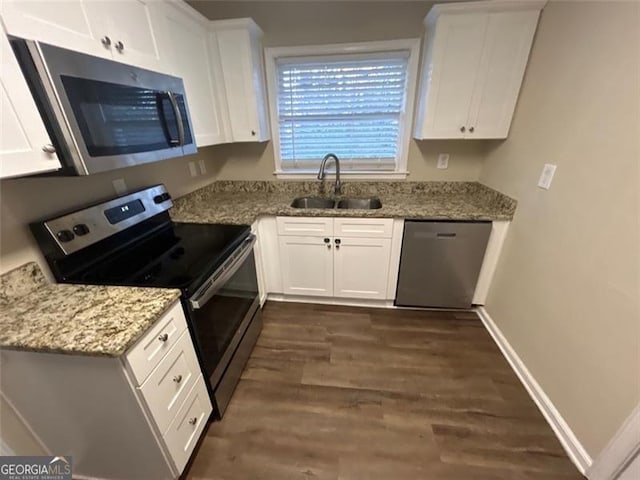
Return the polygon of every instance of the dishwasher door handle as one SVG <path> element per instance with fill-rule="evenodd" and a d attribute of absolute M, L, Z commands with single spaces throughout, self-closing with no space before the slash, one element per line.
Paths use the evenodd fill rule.
<path fill-rule="evenodd" d="M 455 233 L 438 233 L 435 235 L 439 238 L 454 238 L 458 235 Z"/>

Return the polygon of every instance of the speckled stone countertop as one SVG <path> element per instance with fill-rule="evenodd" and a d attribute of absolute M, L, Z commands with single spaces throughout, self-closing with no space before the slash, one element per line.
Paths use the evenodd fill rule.
<path fill-rule="evenodd" d="M 314 196 L 331 197 L 332 183 L 283 181 L 218 181 L 176 200 L 170 214 L 174 221 L 205 223 L 251 224 L 261 215 L 294 216 L 334 216 L 450 220 L 511 220 L 516 208 L 515 200 L 477 182 L 343 182 L 341 197 L 364 197 L 375 196 L 381 199 L 382 208 L 373 210 L 349 209 L 297 209 L 290 206 L 293 198 L 300 196 Z"/>
<path fill-rule="evenodd" d="M 120 356 L 141 337 L 180 296 L 180 291 L 171 289 L 90 286 L 48 283 L 36 263 L 29 263 L 0 276 L 0 348 L 55 353 L 108 356 Z"/>

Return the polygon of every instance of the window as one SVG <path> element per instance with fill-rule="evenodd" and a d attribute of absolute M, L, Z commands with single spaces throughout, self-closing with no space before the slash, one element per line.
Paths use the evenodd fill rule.
<path fill-rule="evenodd" d="M 273 137 L 276 157 L 276 174 L 315 174 L 324 155 L 334 153 L 340 158 L 342 171 L 355 174 L 406 175 L 406 156 L 410 132 L 415 85 L 417 42 L 412 40 L 348 45 L 267 49 L 267 63 Z"/>

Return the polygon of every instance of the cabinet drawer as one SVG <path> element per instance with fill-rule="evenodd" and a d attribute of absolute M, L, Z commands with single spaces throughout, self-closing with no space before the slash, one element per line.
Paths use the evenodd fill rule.
<path fill-rule="evenodd" d="M 277 217 L 277 226 L 279 235 L 308 236 L 318 236 L 331 237 L 333 234 L 333 218 L 319 217 Z"/>
<path fill-rule="evenodd" d="M 334 218 L 334 237 L 357 238 L 392 238 L 393 219 L 367 218 Z"/>
<path fill-rule="evenodd" d="M 126 361 L 136 380 L 137 385 L 142 385 L 149 374 L 158 364 L 180 337 L 187 327 L 184 312 L 179 301 L 172 306 L 142 338 L 132 347 L 126 355 Z"/>
<path fill-rule="evenodd" d="M 163 437 L 168 450 L 179 472 L 182 472 L 202 432 L 207 424 L 212 408 L 207 390 L 202 375 L 197 380 Z"/>
<path fill-rule="evenodd" d="M 197 379 L 201 373 L 189 332 L 185 331 L 173 347 L 140 388 L 145 401 L 160 431 L 164 433 Z"/>

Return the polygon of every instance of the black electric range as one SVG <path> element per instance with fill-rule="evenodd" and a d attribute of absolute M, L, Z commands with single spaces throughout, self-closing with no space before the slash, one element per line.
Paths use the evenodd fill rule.
<path fill-rule="evenodd" d="M 168 288 L 180 289 L 182 303 L 203 373 L 207 378 L 216 416 L 222 416 L 244 365 L 261 329 L 259 298 L 253 249 L 255 238 L 247 225 L 202 224 L 173 222 L 167 212 L 172 206 L 171 198 L 163 185 L 158 185 L 31 224 L 31 228 L 57 281 L 63 283 Z"/>

